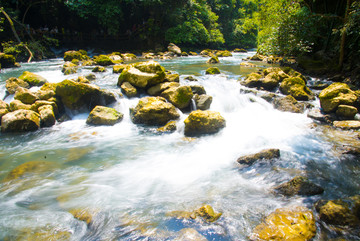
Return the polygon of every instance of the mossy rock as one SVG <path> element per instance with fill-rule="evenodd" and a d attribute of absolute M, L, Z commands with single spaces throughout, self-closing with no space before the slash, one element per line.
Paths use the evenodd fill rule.
<path fill-rule="evenodd" d="M 175 87 L 169 88 L 162 92 L 160 95 L 166 99 L 176 107 L 180 109 L 182 109 L 186 108 L 190 105 L 193 94 L 190 86 L 182 86 L 178 87 Z"/>
<path fill-rule="evenodd" d="M 95 66 L 92 70 L 92 72 L 100 72 L 101 73 L 106 72 L 106 68 L 102 66 Z"/>
<path fill-rule="evenodd" d="M 274 99 L 273 104 L 274 108 L 277 109 L 281 111 L 295 113 L 303 113 L 305 110 L 305 105 L 302 103 L 297 101 L 293 96 L 289 95 L 285 97 L 278 97 Z"/>
<path fill-rule="evenodd" d="M 3 68 L 10 68 L 15 67 L 16 60 L 14 56 L 9 54 L 0 53 L 0 67 Z"/>
<path fill-rule="evenodd" d="M 73 59 L 72 61 L 71 59 L 71 63 L 77 65 L 75 66 L 79 66 L 80 62 L 81 61 L 77 59 Z"/>
<path fill-rule="evenodd" d="M 18 78 L 12 77 L 8 79 L 7 78 L 5 87 L 6 87 L 8 93 L 11 94 L 15 94 L 16 90 L 18 87 L 22 87 L 27 89 L 31 87 L 30 86 L 29 83 L 25 81 Z"/>
<path fill-rule="evenodd" d="M 346 130 L 356 130 L 360 129 L 360 121 L 356 120 L 348 120 L 346 121 L 334 121 L 333 123 L 334 127 Z"/>
<path fill-rule="evenodd" d="M 296 207 L 289 209 L 278 209 L 274 212 L 267 216 L 264 222 L 259 225 L 253 230 L 253 235 L 249 238 L 252 240 L 295 240 L 302 241 L 311 240 L 315 236 L 316 232 L 316 225 L 314 216 L 312 212 L 304 207 Z"/>
<path fill-rule="evenodd" d="M 263 77 L 264 76 L 258 73 L 253 72 L 253 73 L 248 74 L 245 79 L 246 80 L 241 81 L 241 84 L 245 86 L 250 88 L 259 87 L 261 85 L 261 81 Z"/>
<path fill-rule="evenodd" d="M 195 211 L 195 215 L 200 217 L 209 222 L 213 222 L 217 220 L 221 217 L 222 213 L 216 213 L 213 208 L 209 205 L 204 205 L 204 206 Z"/>
<path fill-rule="evenodd" d="M 244 49 L 240 48 L 236 48 L 232 51 L 234 52 L 247 53 L 248 51 Z"/>
<path fill-rule="evenodd" d="M 215 75 L 220 74 L 220 72 L 219 68 L 215 67 L 211 67 L 206 70 L 206 74 L 211 75 Z"/>
<path fill-rule="evenodd" d="M 180 80 L 180 75 L 178 74 L 166 74 L 164 81 L 165 82 L 179 82 Z"/>
<path fill-rule="evenodd" d="M 177 128 L 176 123 L 176 121 L 169 121 L 166 125 L 157 129 L 158 132 L 165 133 L 170 133 L 175 132 Z"/>
<path fill-rule="evenodd" d="M 8 104 L 4 101 L 0 100 L 0 123 L 1 125 L 1 120 L 2 116 L 3 116 L 8 113 L 9 113 L 9 108 L 10 108 Z"/>
<path fill-rule="evenodd" d="M 16 132 L 33 131 L 38 130 L 40 127 L 40 118 L 39 114 L 33 111 L 29 110 L 25 110 L 21 109 L 23 110 L 18 110 L 11 112 L 8 113 L 2 117 L 1 122 L 1 131 L 4 132 Z"/>
<path fill-rule="evenodd" d="M 55 100 L 53 101 L 43 100 L 39 100 L 35 102 L 35 103 L 31 105 L 31 110 L 32 110 L 38 113 L 40 112 L 40 107 L 45 106 L 51 106 L 52 108 L 53 113 L 57 116 L 59 115 L 59 109 L 57 104 Z"/>
<path fill-rule="evenodd" d="M 193 82 L 193 81 L 197 81 L 199 80 L 192 76 L 188 76 L 183 79 Z"/>
<path fill-rule="evenodd" d="M 180 56 L 182 52 L 180 48 L 176 45 L 174 43 L 170 43 L 167 48 L 168 48 L 168 51 Z"/>
<path fill-rule="evenodd" d="M 207 62 L 209 64 L 215 64 L 220 63 L 220 62 L 217 56 L 214 56 L 210 58 Z"/>
<path fill-rule="evenodd" d="M 30 86 L 41 86 L 48 82 L 47 81 L 47 80 L 41 76 L 30 72 L 28 71 L 24 71 L 22 75 L 18 77 L 20 78 L 19 79 L 26 81 Z"/>
<path fill-rule="evenodd" d="M 112 62 L 115 64 L 122 64 L 124 61 L 122 58 L 120 53 L 113 53 L 107 56 L 112 60 Z"/>
<path fill-rule="evenodd" d="M 77 51 L 71 50 L 64 53 L 64 61 L 70 61 L 70 62 L 75 59 L 80 61 L 85 60 L 87 60 L 89 57 L 86 55 L 83 54 L 87 51 L 83 52 L 85 51 Z"/>
<path fill-rule="evenodd" d="M 319 214 L 319 218 L 327 224 L 345 226 L 358 226 L 359 224 L 359 220 L 357 216 L 357 209 L 352 210 L 352 209 L 348 202 L 344 202 L 346 201 L 339 199 L 337 200 L 322 200 L 318 201 L 315 205 L 316 209 Z"/>
<path fill-rule="evenodd" d="M 180 116 L 175 107 L 171 104 L 167 102 L 164 98 L 160 97 L 145 97 L 140 99 L 136 107 L 130 109 L 131 120 L 136 124 L 158 125 L 160 126 L 164 125 L 171 120 L 177 120 Z"/>
<path fill-rule="evenodd" d="M 289 196 L 300 195 L 309 196 L 321 194 L 325 191 L 324 190 L 323 188 L 311 182 L 305 177 L 301 176 L 297 176 L 289 181 L 278 186 L 274 188 L 274 191 L 278 194 L 284 195 L 285 196 Z"/>
<path fill-rule="evenodd" d="M 120 73 L 128 66 L 126 65 L 122 65 L 124 64 L 120 65 L 114 65 L 113 68 L 113 73 Z"/>
<path fill-rule="evenodd" d="M 55 114 L 54 113 L 53 106 L 51 105 L 43 105 L 39 107 L 38 110 L 40 116 L 41 122 L 41 127 L 49 127 L 53 126 L 56 122 Z"/>
<path fill-rule="evenodd" d="M 47 172 L 53 170 L 54 166 L 51 162 L 43 161 L 30 161 L 22 164 L 13 169 L 6 177 L 4 180 L 4 182 L 12 181 L 17 179 L 21 179 L 31 175 Z"/>
<path fill-rule="evenodd" d="M 204 87 L 200 85 L 192 85 L 190 86 L 192 90 L 192 92 L 195 94 L 202 95 L 204 94 L 205 96 L 206 92 L 206 91 Z"/>
<path fill-rule="evenodd" d="M 165 69 L 158 62 L 152 61 L 142 62 L 130 65 L 125 68 L 120 75 L 118 81 L 118 87 L 124 82 L 130 82 L 133 86 L 141 88 L 148 88 L 164 81 L 165 77 Z"/>
<path fill-rule="evenodd" d="M 137 59 L 137 56 L 135 54 L 129 53 L 123 53 L 125 54 L 121 54 L 121 57 L 126 61 L 131 61 Z"/>
<path fill-rule="evenodd" d="M 226 50 L 222 51 L 217 51 L 216 53 L 216 57 L 232 57 L 233 56 L 230 51 Z"/>
<path fill-rule="evenodd" d="M 194 96 L 195 106 L 196 104 L 196 109 L 203 110 L 208 110 L 210 108 L 212 101 L 212 96 L 207 95 L 203 94 L 200 95 L 196 94 Z"/>
<path fill-rule="evenodd" d="M 188 53 L 183 51 L 181 54 L 181 56 L 186 57 L 190 56 L 189 55 Z"/>
<path fill-rule="evenodd" d="M 158 96 L 167 89 L 180 87 L 180 84 L 176 82 L 163 82 L 165 83 L 160 83 L 156 85 L 151 87 L 152 88 L 147 89 L 147 93 L 152 96 Z"/>
<path fill-rule="evenodd" d="M 36 94 L 40 100 L 47 100 L 56 96 L 55 91 L 53 90 L 41 90 L 41 89 L 37 91 Z"/>
<path fill-rule="evenodd" d="M 216 133 L 226 126 L 226 122 L 224 118 L 221 116 L 219 112 L 211 111 L 207 110 L 205 111 L 199 110 L 195 110 L 197 111 L 192 111 L 189 115 L 184 121 L 185 125 L 185 135 L 188 136 L 195 136 L 205 134 L 211 134 Z"/>
<path fill-rule="evenodd" d="M 122 93 L 124 93 L 127 97 L 132 98 L 130 97 L 134 97 L 138 95 L 138 92 L 136 88 L 128 82 L 123 82 L 121 86 L 120 87 L 122 91 Z"/>
<path fill-rule="evenodd" d="M 92 66 L 96 65 L 96 62 L 93 60 L 89 59 L 89 60 L 82 61 L 81 64 L 83 66 Z"/>
<path fill-rule="evenodd" d="M 93 210 L 86 208 L 73 208 L 75 209 L 70 209 L 69 212 L 70 213 L 75 217 L 73 218 L 79 219 L 77 220 L 84 221 L 88 226 L 94 220 L 94 216 L 96 215 L 98 211 L 97 210 Z"/>
<path fill-rule="evenodd" d="M 100 56 L 96 56 L 95 55 L 94 60 L 97 65 L 103 66 L 107 66 L 115 64 L 114 63 L 110 58 L 109 56 L 105 55 L 98 55 Z"/>
<path fill-rule="evenodd" d="M 321 106 L 324 111 L 324 112 L 329 113 L 336 111 L 339 105 L 348 105 L 353 106 L 358 99 L 358 98 L 355 92 L 351 90 L 349 86 L 347 84 L 343 83 L 338 83 L 338 82 L 332 84 L 320 92 L 319 97 Z"/>
<path fill-rule="evenodd" d="M 38 100 L 38 97 L 36 93 L 32 92 L 26 88 L 18 87 L 15 94 L 14 99 L 17 100 L 18 100 L 25 104 L 31 104 L 35 103 L 36 100 Z"/>
<path fill-rule="evenodd" d="M 292 96 L 297 100 L 301 100 L 305 101 L 313 99 L 314 94 L 309 89 L 306 85 L 305 81 L 299 77 L 291 77 L 283 80 L 280 86 L 280 90 L 283 94 Z"/>
<path fill-rule="evenodd" d="M 246 155 L 242 156 L 237 159 L 237 162 L 240 164 L 252 165 L 254 162 L 262 160 L 270 160 L 275 159 L 280 157 L 280 150 L 278 149 L 266 149 L 254 154 Z"/>
<path fill-rule="evenodd" d="M 10 102 L 9 109 L 12 112 L 18 110 L 32 110 L 32 105 L 25 104 L 18 100 L 14 100 Z"/>
<path fill-rule="evenodd" d="M 337 107 L 336 114 L 339 117 L 345 118 L 349 120 L 354 119 L 355 115 L 358 113 L 358 109 L 356 107 L 347 105 L 340 105 Z"/>
<path fill-rule="evenodd" d="M 261 81 L 261 85 L 260 87 L 264 88 L 266 90 L 271 91 L 275 89 L 279 84 L 281 80 L 281 78 L 279 74 L 275 72 L 274 72 L 265 76 L 265 78 Z"/>
<path fill-rule="evenodd" d="M 194 56 L 198 56 L 198 53 L 191 51 L 190 50 L 189 55 Z"/>

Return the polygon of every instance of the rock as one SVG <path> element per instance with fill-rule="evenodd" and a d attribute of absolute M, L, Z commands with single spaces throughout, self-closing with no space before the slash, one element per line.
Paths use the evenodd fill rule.
<path fill-rule="evenodd" d="M 79 61 L 88 59 L 88 57 L 85 53 L 87 52 L 85 51 L 86 52 L 81 51 L 77 51 L 71 50 L 64 53 L 64 61 L 72 61 L 74 59 L 80 60 Z"/>
<path fill-rule="evenodd" d="M 283 94 L 287 95 L 291 95 L 297 100 L 305 100 L 305 101 L 309 100 L 313 98 L 313 94 L 306 85 L 305 81 L 299 77 L 291 77 L 283 80 L 280 86 L 280 90 Z"/>
<path fill-rule="evenodd" d="M 279 97 L 274 99 L 273 104 L 274 108 L 275 108 L 281 111 L 296 113 L 303 113 L 305 109 L 305 105 L 304 104 L 297 101 L 293 96 L 289 95 L 285 97 Z"/>
<path fill-rule="evenodd" d="M 158 96 L 164 91 L 171 88 L 175 88 L 180 87 L 180 84 L 176 82 L 163 82 L 165 83 L 160 83 L 152 87 L 147 90 L 147 93 L 152 96 Z"/>
<path fill-rule="evenodd" d="M 19 79 L 26 81 L 30 86 L 41 86 L 48 82 L 47 81 L 47 80 L 39 75 L 26 71 L 25 70 L 21 76 L 19 76 Z"/>
<path fill-rule="evenodd" d="M 20 87 L 18 87 L 14 97 L 15 100 L 18 100 L 25 104 L 31 104 L 35 103 L 36 100 L 38 100 L 38 96 L 34 93 L 27 89 Z"/>
<path fill-rule="evenodd" d="M 120 75 L 118 81 L 118 86 L 121 86 L 122 83 L 126 81 L 132 84 L 133 86 L 141 88 L 148 88 L 164 81 L 165 77 L 165 70 L 158 62 L 152 61 L 142 62 L 130 65 L 125 68 Z"/>
<path fill-rule="evenodd" d="M 189 55 L 193 56 L 197 56 L 199 55 L 195 52 L 191 51 L 190 50 Z"/>
<path fill-rule="evenodd" d="M 113 53 L 107 56 L 112 60 L 112 62 L 115 64 L 120 64 L 124 62 L 124 60 L 122 58 L 120 53 Z"/>
<path fill-rule="evenodd" d="M 75 66 L 79 66 L 80 62 L 78 59 L 74 59 L 70 61 L 72 62 L 70 63 L 77 65 Z"/>
<path fill-rule="evenodd" d="M 31 106 L 31 110 L 32 110 L 39 113 L 40 111 L 40 107 L 49 105 L 50 106 L 52 107 L 52 110 L 56 117 L 57 116 L 59 115 L 59 111 L 57 103 L 54 101 L 47 101 L 43 100 L 39 100 L 37 101 L 32 105 Z"/>
<path fill-rule="evenodd" d="M 253 68 L 257 67 L 257 65 L 247 62 L 241 62 L 240 65 L 242 67 L 246 67 Z"/>
<path fill-rule="evenodd" d="M 94 220 L 94 216 L 98 213 L 97 212 L 96 210 L 92 210 L 87 208 L 76 208 L 74 209 L 70 209 L 69 212 L 70 213 L 75 217 L 73 218 L 79 219 L 77 220 L 83 221 L 88 225 Z"/>
<path fill-rule="evenodd" d="M 181 54 L 181 56 L 186 57 L 190 56 L 189 55 L 188 53 L 183 51 Z"/>
<path fill-rule="evenodd" d="M 138 93 L 136 88 L 128 82 L 123 82 L 120 88 L 121 88 L 122 92 L 128 97 L 130 98 L 133 97 L 137 96 Z"/>
<path fill-rule="evenodd" d="M 311 211 L 304 207 L 295 207 L 290 209 L 288 208 L 281 209 L 277 209 L 267 217 L 264 222 L 260 224 L 253 230 L 253 234 L 251 235 L 250 240 L 295 240 L 302 241 L 311 240 L 315 236 L 316 232 L 316 225 L 314 215 Z"/>
<path fill-rule="evenodd" d="M 157 129 L 158 132 L 166 133 L 170 133 L 176 131 L 177 127 L 176 125 L 176 121 L 169 121 L 166 125 Z"/>
<path fill-rule="evenodd" d="M 209 64 L 215 64 L 220 63 L 219 59 L 217 58 L 219 57 L 214 56 L 210 58 L 207 62 Z"/>
<path fill-rule="evenodd" d="M 275 159 L 280 157 L 280 150 L 278 149 L 266 149 L 254 154 L 242 156 L 236 160 L 240 164 L 252 165 L 255 162 L 261 160 L 270 160 Z"/>
<path fill-rule="evenodd" d="M 194 95 L 194 99 L 196 106 L 196 108 L 200 110 L 207 110 L 209 109 L 212 102 L 212 96 L 207 95 L 203 94 L 200 95 L 196 94 Z"/>
<path fill-rule="evenodd" d="M 120 65 L 114 65 L 113 68 L 113 73 L 120 73 L 128 66 L 123 64 L 122 64 Z"/>
<path fill-rule="evenodd" d="M 213 75 L 220 74 L 220 70 L 216 67 L 211 67 L 206 70 L 206 74 Z"/>
<path fill-rule="evenodd" d="M 2 116 L 3 116 L 8 113 L 9 113 L 9 108 L 10 108 L 8 104 L 4 101 L 0 100 L 0 125 L 1 123 Z"/>
<path fill-rule="evenodd" d="M 4 115 L 1 120 L 1 131 L 4 132 L 14 132 L 33 131 L 38 130 L 40 127 L 40 118 L 39 114 L 33 111 L 29 110 L 18 110 L 11 112 Z"/>
<path fill-rule="evenodd" d="M 54 125 L 56 121 L 55 115 L 53 109 L 54 108 L 50 105 L 42 105 L 44 106 L 40 106 L 38 109 L 40 115 L 41 123 L 41 127 L 50 127 Z"/>
<path fill-rule="evenodd" d="M 340 200 L 321 200 L 316 203 L 315 206 L 316 209 L 319 214 L 319 218 L 327 224 L 345 226 L 358 226 L 359 224 L 359 220 L 357 216 L 357 210 L 358 211 L 355 207 L 351 209 L 348 203 L 343 200 L 339 199 Z"/>
<path fill-rule="evenodd" d="M 192 111 L 189 115 L 184 121 L 185 125 L 185 135 L 188 136 L 195 136 L 205 134 L 211 134 L 215 133 L 219 131 L 226 126 L 226 122 L 224 118 L 218 112 L 212 111 L 206 110 L 208 111 L 197 110 L 196 111 Z"/>
<path fill-rule="evenodd" d="M 102 66 L 95 66 L 92 70 L 92 72 L 98 72 L 103 73 L 101 72 L 106 72 L 106 68 Z"/>
<path fill-rule="evenodd" d="M 185 241 L 183 240 L 192 241 L 207 241 L 208 239 L 203 236 L 194 229 L 192 228 L 183 228 L 177 233 L 179 233 L 177 237 L 174 239 L 172 240 L 177 241 Z"/>
<path fill-rule="evenodd" d="M 188 76 L 184 78 L 185 80 L 192 81 L 199 81 L 197 79 L 192 76 Z"/>
<path fill-rule="evenodd" d="M 355 107 L 347 105 L 340 105 L 337 107 L 336 114 L 339 118 L 340 117 L 348 119 L 354 119 L 355 115 L 358 113 L 358 109 Z"/>
<path fill-rule="evenodd" d="M 248 51 L 244 49 L 236 48 L 232 51 L 235 52 L 247 53 Z"/>
<path fill-rule="evenodd" d="M 190 86 L 182 86 L 178 87 L 175 87 L 169 88 L 162 92 L 160 95 L 166 99 L 176 107 L 180 109 L 182 109 L 186 108 L 190 105 L 193 94 Z"/>
<path fill-rule="evenodd" d="M 204 87 L 200 85 L 194 85 L 190 86 L 194 95 L 195 94 L 201 95 L 206 94 L 206 91 Z"/>
<path fill-rule="evenodd" d="M 96 62 L 93 60 L 86 60 L 82 62 L 81 65 L 84 66 L 92 66 L 96 65 Z"/>
<path fill-rule="evenodd" d="M 334 121 L 333 123 L 334 127 L 343 129 L 348 130 L 353 129 L 355 130 L 360 129 L 360 121 L 354 120 L 350 120 L 348 121 Z"/>
<path fill-rule="evenodd" d="M 348 105 L 353 106 L 357 100 L 358 98 L 355 93 L 355 92 L 351 90 L 347 84 L 343 83 L 334 83 L 320 92 L 319 97 L 321 106 L 325 113 L 335 112 L 339 105 Z"/>
<path fill-rule="evenodd" d="M 73 81 L 80 83 L 90 84 L 90 81 L 88 79 L 83 76 L 79 76 L 76 78 L 70 79 Z"/>
<path fill-rule="evenodd" d="M 216 57 L 232 57 L 232 55 L 230 51 L 226 50 L 222 51 L 217 51 L 216 53 Z"/>
<path fill-rule="evenodd" d="M 290 196 L 299 195 L 309 196 L 321 194 L 325 191 L 324 190 L 323 188 L 309 181 L 306 177 L 298 176 L 291 180 L 278 186 L 274 188 L 274 191 L 279 194 L 286 196 Z"/>
<path fill-rule="evenodd" d="M 96 79 L 96 75 L 92 73 L 90 73 L 84 76 L 87 80 L 92 81 L 94 81 Z"/>
<path fill-rule="evenodd" d="M 97 65 L 103 66 L 107 66 L 112 65 L 115 63 L 108 57 L 110 56 L 104 55 L 98 55 L 100 56 L 96 56 L 95 55 L 94 60 Z"/>
<path fill-rule="evenodd" d="M 0 68 L 9 68 L 16 67 L 16 60 L 14 56 L 9 54 L 1 53 L 0 54 Z"/>
<path fill-rule="evenodd" d="M 241 84 L 245 86 L 250 88 L 259 87 L 261 86 L 261 79 L 264 77 L 261 74 L 253 72 L 246 76 L 245 80 L 241 81 Z"/>
<path fill-rule="evenodd" d="M 16 238 L 12 237 L 7 240 L 21 240 L 32 241 L 44 240 L 51 241 L 60 240 L 65 241 L 72 240 L 72 232 L 68 230 L 62 230 L 58 227 L 51 227 L 51 228 L 47 225 L 46 227 L 42 227 L 34 229 L 32 228 L 29 229 L 27 228 L 18 232 L 16 235 Z"/>
<path fill-rule="evenodd" d="M 125 53 L 121 55 L 124 61 L 131 61 L 136 59 L 138 57 L 134 54 L 130 53 Z"/>
<path fill-rule="evenodd" d="M 278 87 L 279 84 L 281 80 L 281 78 L 278 73 L 273 72 L 269 74 L 265 76 L 265 77 L 261 82 L 260 87 L 264 88 L 266 90 L 271 91 L 277 87 Z"/>
<path fill-rule="evenodd" d="M 53 169 L 54 165 L 52 165 L 52 163 L 45 161 L 29 161 L 20 165 L 15 168 L 5 177 L 4 182 L 12 181 L 18 179 L 25 178 L 23 177 L 27 176 L 40 173 L 49 171 L 49 170 Z"/>
<path fill-rule="evenodd" d="M 18 100 L 12 100 L 14 101 L 10 102 L 10 107 L 9 109 L 11 112 L 17 110 L 22 110 L 20 109 L 27 110 L 31 110 L 31 107 L 33 106 L 25 104 Z"/>
<path fill-rule="evenodd" d="M 86 121 L 87 124 L 96 125 L 114 125 L 119 122 L 123 119 L 123 114 L 119 112 L 112 108 L 101 106 L 96 106 L 90 113 Z"/>
<path fill-rule="evenodd" d="M 55 91 L 51 90 L 41 90 L 41 89 L 36 92 L 37 97 L 41 100 L 47 100 L 51 98 L 55 97 L 56 93 L 55 95 Z"/>
<path fill-rule="evenodd" d="M 216 213 L 210 205 L 205 205 L 194 212 L 195 216 L 198 216 L 202 218 L 206 221 L 209 222 L 213 222 L 217 220 L 221 217 L 222 213 Z"/>
<path fill-rule="evenodd" d="M 166 74 L 164 81 L 165 82 L 178 82 L 180 81 L 180 77 L 179 74 Z"/>
<path fill-rule="evenodd" d="M 326 123 L 324 122 L 328 122 L 330 120 L 330 116 L 326 114 L 323 114 L 319 108 L 315 108 L 317 109 L 312 109 L 308 112 L 307 117 L 312 118 L 312 119 L 320 121 Z"/>
<path fill-rule="evenodd" d="M 130 109 L 130 113 L 132 121 L 136 124 L 159 125 L 165 125 L 169 121 L 178 119 L 180 116 L 173 105 L 167 102 L 164 98 L 160 97 L 145 97 L 140 99 L 136 107 Z"/>
<path fill-rule="evenodd" d="M 182 52 L 180 48 L 174 44 L 172 43 L 170 43 L 167 48 L 168 48 L 168 51 L 180 56 Z"/>
<path fill-rule="evenodd" d="M 12 77 L 6 80 L 6 84 L 5 86 L 9 94 L 15 94 L 16 90 L 18 87 L 22 87 L 27 89 L 30 88 L 30 84 L 25 81 L 18 78 Z"/>
<path fill-rule="evenodd" d="M 206 50 L 202 50 L 200 53 L 200 55 L 204 57 L 211 56 L 213 55 L 211 50 L 209 49 L 204 49 Z"/>

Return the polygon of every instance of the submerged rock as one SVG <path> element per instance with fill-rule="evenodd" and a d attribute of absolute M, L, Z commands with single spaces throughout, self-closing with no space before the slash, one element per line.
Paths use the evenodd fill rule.
<path fill-rule="evenodd" d="M 25 81 L 21 79 L 13 77 L 10 78 L 6 80 L 6 84 L 5 86 L 9 94 L 14 94 L 16 91 L 18 87 L 22 87 L 27 89 L 30 88 L 30 84 Z"/>
<path fill-rule="evenodd" d="M 167 214 L 169 216 L 171 216 L 180 219 L 195 219 L 198 217 L 208 222 L 213 222 L 217 220 L 221 217 L 222 213 L 216 213 L 211 205 L 205 205 L 200 208 L 191 212 L 183 211 L 174 211 Z"/>
<path fill-rule="evenodd" d="M 98 211 L 97 210 L 93 210 L 86 208 L 76 208 L 74 209 L 70 209 L 69 212 L 70 213 L 75 217 L 73 218 L 79 219 L 77 220 L 83 221 L 88 225 L 94 220 L 94 216 L 96 215 Z"/>
<path fill-rule="evenodd" d="M 347 121 L 334 121 L 333 123 L 334 127 L 335 127 L 347 130 L 353 129 L 357 130 L 355 129 L 360 129 L 360 121 L 354 120 L 351 120 Z"/>
<path fill-rule="evenodd" d="M 355 102 L 356 102 L 358 98 L 355 92 L 351 90 L 349 86 L 347 84 L 343 83 L 334 83 L 320 92 L 319 97 L 321 106 L 324 111 L 324 112 L 328 113 L 336 111 L 339 105 L 348 105 L 353 106 Z"/>
<path fill-rule="evenodd" d="M 47 81 L 47 80 L 39 75 L 32 73 L 28 71 L 24 71 L 22 75 L 18 77 L 20 78 L 19 79 L 26 81 L 30 86 L 41 86 L 48 82 Z"/>
<path fill-rule="evenodd" d="M 302 241 L 311 240 L 315 236 L 316 232 L 316 225 L 314 216 L 311 211 L 304 207 L 297 207 L 289 209 L 286 208 L 282 209 L 278 209 L 274 212 L 267 216 L 264 222 L 257 226 L 253 231 L 253 233 L 250 239 L 255 241 L 262 240 L 295 240 Z"/>
<path fill-rule="evenodd" d="M 206 74 L 211 75 L 213 75 L 220 74 L 220 70 L 216 67 L 211 67 L 206 70 Z"/>
<path fill-rule="evenodd" d="M 119 112 L 112 108 L 101 106 L 96 106 L 90 113 L 88 117 L 86 122 L 87 124 L 98 125 L 113 125 L 119 122 L 123 119 L 123 114 Z"/>
<path fill-rule="evenodd" d="M 301 176 L 297 176 L 291 180 L 276 187 L 274 189 L 275 192 L 282 195 L 287 196 L 301 195 L 308 196 L 321 194 L 325 191 L 324 190 L 323 188 L 311 182 L 305 177 Z"/>
<path fill-rule="evenodd" d="M 53 169 L 54 165 L 50 162 L 44 161 L 30 161 L 22 164 L 13 169 L 6 177 L 4 180 L 5 182 L 10 181 L 17 179 L 23 178 L 26 176 L 41 173 L 46 172 Z"/>
<path fill-rule="evenodd" d="M 195 136 L 205 134 L 211 134 L 216 133 L 226 126 L 226 122 L 224 118 L 221 116 L 219 112 L 212 111 L 206 110 L 208 111 L 197 110 L 196 111 L 192 111 L 189 115 L 184 121 L 185 125 L 185 135 L 188 136 Z"/>
<path fill-rule="evenodd" d="M 4 115 L 1 120 L 1 131 L 4 132 L 14 132 L 33 131 L 38 130 L 40 127 L 40 118 L 39 114 L 33 111 L 29 110 L 15 110 L 17 111 L 10 112 Z"/>
<path fill-rule="evenodd" d="M 280 90 L 283 94 L 292 96 L 297 100 L 305 100 L 305 101 L 309 100 L 313 98 L 313 94 L 310 89 L 306 86 L 306 82 L 302 79 L 299 77 L 291 77 L 283 80 L 280 86 Z"/>
<path fill-rule="evenodd" d="M 191 228 L 182 228 L 178 233 L 177 237 L 175 237 L 174 241 L 185 241 L 183 240 L 192 241 L 207 241 L 208 239 L 203 236 L 198 232 L 195 229 Z"/>
<path fill-rule="evenodd" d="M 270 160 L 275 159 L 280 157 L 280 150 L 278 149 L 265 149 L 255 154 L 247 155 L 239 157 L 237 160 L 238 163 L 241 164 L 251 165 L 255 162 L 261 160 Z"/>
<path fill-rule="evenodd" d="M 130 109 L 130 113 L 132 121 L 136 124 L 159 125 L 165 125 L 169 121 L 178 119 L 180 116 L 175 107 L 171 103 L 166 102 L 165 98 L 161 97 L 145 97 L 140 99 L 136 107 Z"/>

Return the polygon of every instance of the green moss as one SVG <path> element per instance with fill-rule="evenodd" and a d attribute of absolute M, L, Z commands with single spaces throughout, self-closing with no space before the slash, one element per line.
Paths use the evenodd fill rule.
<path fill-rule="evenodd" d="M 232 55 L 230 51 L 226 50 L 222 51 L 217 51 L 216 54 L 217 57 L 231 57 Z"/>
<path fill-rule="evenodd" d="M 220 74 L 220 70 L 216 67 L 211 67 L 206 70 L 206 74 L 211 75 L 213 75 Z"/>
<path fill-rule="evenodd" d="M 115 63 L 106 55 L 100 55 L 95 57 L 94 58 L 94 62 L 95 60 L 96 64 L 103 66 L 113 65 Z"/>
<path fill-rule="evenodd" d="M 106 68 L 101 66 L 97 66 L 93 68 L 92 71 L 93 72 L 106 72 Z"/>
<path fill-rule="evenodd" d="M 41 76 L 30 72 L 28 71 L 24 71 L 22 75 L 18 78 L 21 79 L 25 81 L 31 86 L 41 86 L 46 83 L 47 83 L 47 80 Z"/>
<path fill-rule="evenodd" d="M 15 66 L 16 59 L 15 58 L 13 55 L 5 54 L 4 53 L 0 53 L 0 64 L 2 68 L 10 68 Z"/>
<path fill-rule="evenodd" d="M 306 86 L 306 82 L 302 79 L 299 77 L 291 77 L 283 80 L 280 86 L 280 89 L 283 94 L 289 95 L 293 96 L 296 100 L 309 100 L 313 97 L 313 93 Z"/>
<path fill-rule="evenodd" d="M 215 64 L 220 63 L 220 62 L 217 56 L 214 56 L 210 58 L 207 62 L 207 63 L 211 64 Z"/>
<path fill-rule="evenodd" d="M 89 58 L 88 56 L 83 54 L 85 52 L 81 51 L 77 51 L 71 50 L 72 51 L 68 51 L 64 53 L 64 61 L 73 61 L 71 60 L 76 59 L 80 61 L 85 60 Z"/>

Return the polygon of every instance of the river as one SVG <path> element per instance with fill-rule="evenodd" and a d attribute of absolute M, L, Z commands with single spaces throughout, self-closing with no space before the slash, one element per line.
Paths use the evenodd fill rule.
<path fill-rule="evenodd" d="M 73 119 L 31 133 L 0 134 L 0 179 L 5 179 L 11 170 L 23 163 L 31 161 L 44 161 L 46 165 L 25 178 L 12 183 L 4 182 L 0 183 L 0 240 L 7 238 L 11 240 L 37 232 L 69 232 L 72 240 L 173 240 L 183 228 L 192 228 L 209 240 L 247 240 L 252 231 L 266 216 L 277 208 L 295 205 L 306 206 L 313 210 L 313 203 L 320 198 L 338 198 L 359 193 L 359 169 L 353 160 L 345 160 L 333 149 L 337 145 L 325 131 L 313 127 L 313 121 L 305 114 L 296 114 L 275 110 L 271 104 L 251 93 L 246 94 L 237 79 L 259 68 L 268 67 L 263 63 L 257 63 L 257 68 L 240 67 L 241 60 L 254 53 L 237 53 L 232 57 L 220 58 L 221 75 L 205 75 L 207 58 L 193 56 L 160 61 L 162 66 L 181 75 L 180 83 L 186 85 L 202 85 L 213 98 L 211 110 L 218 111 L 226 120 L 226 127 L 218 133 L 194 139 L 184 138 L 184 121 L 188 114 L 183 112 L 177 123 L 177 131 L 170 134 L 158 134 L 156 128 L 132 124 L 128 109 L 135 106 L 139 99 L 122 97 L 111 106 L 124 114 L 124 120 L 113 126 L 90 126 L 85 123 L 88 113 L 67 112 Z M 25 69 L 45 77 L 50 82 L 59 82 L 65 79 L 90 73 L 92 68 L 83 68 L 75 75 L 65 76 L 61 73 L 62 59 L 22 64 L 22 68 L 6 69 L 0 75 L 0 97 L 5 96 L 5 80 L 10 77 L 18 77 Z M 271 188 L 292 178 L 297 175 L 306 175 L 311 181 L 325 188 L 324 194 L 311 197 L 298 196 L 287 198 L 271 194 Z M 168 214 L 174 211 L 191 211 L 199 208 L 205 204 L 211 205 L 215 211 L 223 214 L 214 224 L 197 220 L 177 219 Z M 237 165 L 236 160 L 240 156 L 257 152 L 267 148 L 280 148 L 281 157 L 271 162 L 259 162 L 249 167 Z M 116 85 L 118 76 L 109 66 L 107 73 L 97 73 L 94 84 L 112 91 L 120 90 Z M 69 210 L 78 208 L 92 210 L 94 217 L 89 225 L 73 217 Z M 320 240 L 324 227 L 318 225 L 316 240 Z M 199 81 L 191 82 L 184 79 L 187 75 L 194 75 Z M 4 100 L 10 103 L 12 95 Z M 318 99 L 311 104 L 319 106 Z"/>

